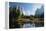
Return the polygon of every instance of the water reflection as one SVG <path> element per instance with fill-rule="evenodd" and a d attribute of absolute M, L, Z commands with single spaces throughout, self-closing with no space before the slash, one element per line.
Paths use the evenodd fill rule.
<path fill-rule="evenodd" d="M 23 26 L 23 28 L 28 28 L 35 27 L 35 24 L 25 23 Z"/>

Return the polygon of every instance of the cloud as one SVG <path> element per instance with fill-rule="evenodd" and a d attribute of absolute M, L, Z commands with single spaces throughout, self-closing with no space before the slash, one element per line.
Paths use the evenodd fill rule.
<path fill-rule="evenodd" d="M 30 10 L 26 10 L 28 11 L 23 11 L 23 14 L 28 16 L 33 15 L 33 12 Z"/>
<path fill-rule="evenodd" d="M 26 15 L 30 15 L 30 11 L 29 10 L 25 11 L 27 10 L 23 10 L 23 14 Z"/>

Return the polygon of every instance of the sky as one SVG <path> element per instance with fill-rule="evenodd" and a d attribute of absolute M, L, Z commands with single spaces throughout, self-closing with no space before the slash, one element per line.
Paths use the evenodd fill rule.
<path fill-rule="evenodd" d="M 24 15 L 29 15 L 27 16 L 34 15 L 35 15 L 35 12 L 38 7 L 40 9 L 42 5 L 43 4 L 37 3 L 20 3 L 14 2 L 10 2 L 9 5 L 9 7 L 16 7 L 17 5 L 22 7 L 24 9 L 22 10 Z"/>

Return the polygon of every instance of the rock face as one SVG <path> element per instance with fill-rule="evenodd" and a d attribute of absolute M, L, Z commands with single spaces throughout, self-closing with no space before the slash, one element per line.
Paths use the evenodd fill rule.
<path fill-rule="evenodd" d="M 44 17 L 44 6 L 40 7 L 42 8 L 36 10 L 35 16 Z"/>
<path fill-rule="evenodd" d="M 41 18 L 44 18 L 44 13 L 42 13 L 41 16 Z"/>

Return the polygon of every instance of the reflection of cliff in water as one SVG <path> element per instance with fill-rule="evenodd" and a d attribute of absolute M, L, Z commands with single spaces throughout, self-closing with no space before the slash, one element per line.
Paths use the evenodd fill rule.
<path fill-rule="evenodd" d="M 23 26 L 23 28 L 28 28 L 35 27 L 35 24 L 25 23 Z"/>

